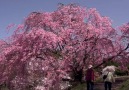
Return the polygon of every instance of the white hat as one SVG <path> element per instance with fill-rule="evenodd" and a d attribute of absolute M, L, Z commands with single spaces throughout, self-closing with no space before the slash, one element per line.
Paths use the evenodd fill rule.
<path fill-rule="evenodd" d="M 90 65 L 89 64 L 88 68 L 92 68 L 94 66 Z"/>

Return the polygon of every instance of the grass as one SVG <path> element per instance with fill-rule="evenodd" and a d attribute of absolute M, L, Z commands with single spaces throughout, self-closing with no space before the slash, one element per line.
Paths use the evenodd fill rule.
<path fill-rule="evenodd" d="M 86 83 L 80 83 L 78 84 L 71 89 L 72 90 L 86 90 Z"/>
<path fill-rule="evenodd" d="M 127 81 L 123 82 L 121 86 L 120 85 L 119 90 L 129 90 L 129 78 Z"/>
<path fill-rule="evenodd" d="M 1 87 L 3 88 L 0 88 L 0 90 L 9 90 L 5 87 Z"/>

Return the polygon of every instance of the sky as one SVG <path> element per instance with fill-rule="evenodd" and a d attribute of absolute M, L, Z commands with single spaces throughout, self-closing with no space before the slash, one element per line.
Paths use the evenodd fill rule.
<path fill-rule="evenodd" d="M 26 17 L 32 12 L 36 11 L 51 12 L 55 11 L 57 9 L 58 3 L 68 4 L 73 3 L 75 3 L 83 7 L 90 8 L 96 8 L 99 13 L 103 16 L 108 16 L 112 21 L 113 27 L 117 27 L 129 22 L 129 0 L 0 0 L 0 39 L 4 39 L 12 35 L 13 31 L 14 30 L 10 31 L 7 30 L 7 26 L 11 24 L 16 24 L 16 25 L 20 24 L 24 22 L 24 18 Z"/>

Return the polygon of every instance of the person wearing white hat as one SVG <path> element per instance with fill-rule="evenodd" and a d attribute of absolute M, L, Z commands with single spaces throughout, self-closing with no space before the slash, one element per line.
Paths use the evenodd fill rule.
<path fill-rule="evenodd" d="M 94 66 L 90 65 L 89 64 L 88 68 L 92 68 Z"/>
<path fill-rule="evenodd" d="M 86 79 L 85 77 L 87 85 L 87 90 L 93 90 L 94 86 L 94 79 L 95 75 L 94 77 L 94 71 L 92 67 L 94 66 L 90 65 L 89 65 L 87 70 L 86 73 Z"/>

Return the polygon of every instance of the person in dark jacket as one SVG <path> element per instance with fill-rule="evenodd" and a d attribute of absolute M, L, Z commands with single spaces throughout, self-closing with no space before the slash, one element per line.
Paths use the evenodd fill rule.
<path fill-rule="evenodd" d="M 94 86 L 94 79 L 95 75 L 94 77 L 94 71 L 92 67 L 94 66 L 90 65 L 89 65 L 87 70 L 86 73 L 86 80 L 87 86 L 87 90 L 93 90 Z"/>

